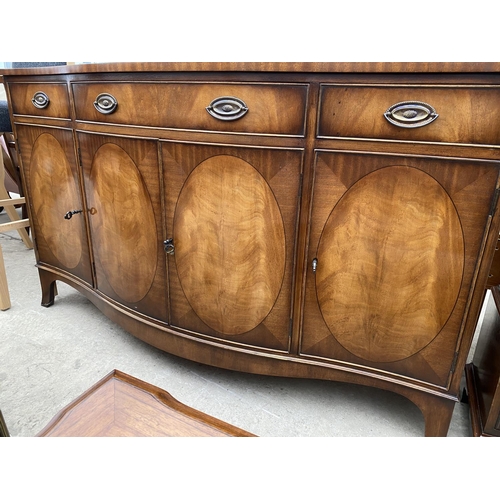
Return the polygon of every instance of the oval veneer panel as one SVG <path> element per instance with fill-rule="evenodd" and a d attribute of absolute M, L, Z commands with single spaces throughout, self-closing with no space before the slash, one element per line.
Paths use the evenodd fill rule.
<path fill-rule="evenodd" d="M 318 266 L 316 276 L 317 295 L 323 317 L 332 334 L 344 347 L 357 356 L 375 362 L 389 362 L 403 359 L 417 352 L 433 340 L 446 323 L 455 305 L 461 285 L 464 265 L 464 241 L 460 221 L 453 202 L 440 184 L 427 174 L 414 168 L 399 166 L 391 166 L 372 172 L 361 179 L 348 190 L 334 208 L 323 230 L 318 249 Z"/>
<path fill-rule="evenodd" d="M 285 268 L 285 236 L 283 220 L 277 202 L 269 185 L 256 169 L 243 160 L 232 156 L 220 155 L 208 159 L 198 165 L 188 178 L 180 194 L 176 208 L 174 222 L 175 261 L 182 288 L 193 310 L 209 326 L 222 334 L 235 335 L 250 331 L 262 322 L 271 310 L 278 296 L 282 284 Z"/>
<path fill-rule="evenodd" d="M 54 136 L 44 132 L 38 138 L 33 147 L 30 166 L 31 199 L 34 212 L 37 221 L 42 230 L 43 237 L 54 256 L 67 268 L 72 269 L 78 265 L 82 256 L 82 228 L 81 221 L 77 218 L 84 216 L 80 214 L 69 220 L 65 220 L 64 216 L 68 211 L 82 209 L 82 203 L 78 194 L 71 168 L 63 148 Z"/>
<path fill-rule="evenodd" d="M 90 182 L 93 188 L 89 193 L 89 208 L 96 208 L 95 213 L 89 217 L 91 224 L 94 241 L 93 247 L 107 280 L 117 295 L 125 301 L 134 303 L 143 299 L 151 287 L 156 272 L 157 260 L 157 231 L 151 199 L 137 166 L 125 150 L 115 144 L 107 143 L 100 147 L 94 157 L 90 174 Z"/>

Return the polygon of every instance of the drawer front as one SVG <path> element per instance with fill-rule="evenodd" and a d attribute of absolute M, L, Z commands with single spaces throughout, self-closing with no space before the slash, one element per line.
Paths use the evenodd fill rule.
<path fill-rule="evenodd" d="M 412 141 L 420 141 L 493 145 L 500 144 L 500 114 L 496 112 L 500 105 L 500 87 L 475 87 L 359 86 L 323 85 L 321 89 L 321 104 L 318 131 L 318 137 L 344 137 Z"/>
<path fill-rule="evenodd" d="M 14 114 L 27 115 L 55 118 L 70 118 L 70 111 L 69 98 L 66 84 L 62 83 L 18 83 L 9 85 Z"/>
<path fill-rule="evenodd" d="M 77 120 L 118 124 L 167 128 L 224 132 L 259 134 L 300 136 L 304 135 L 305 113 L 308 85 L 272 84 L 165 83 L 74 83 L 73 88 L 75 100 Z M 112 99 L 116 100 L 116 108 L 110 112 Z M 101 107 L 100 112 L 94 103 Z M 207 109 L 212 103 L 212 109 Z M 106 95 L 98 99 L 102 94 Z"/>

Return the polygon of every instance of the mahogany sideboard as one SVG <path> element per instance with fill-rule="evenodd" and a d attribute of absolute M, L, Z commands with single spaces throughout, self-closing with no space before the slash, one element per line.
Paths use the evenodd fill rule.
<path fill-rule="evenodd" d="M 53 304 L 56 279 L 69 284 L 89 298 L 102 312 L 137 338 L 174 355 L 228 369 L 268 375 L 325 379 L 366 385 L 396 392 L 415 402 L 424 415 L 426 436 L 446 436 L 459 391 L 461 378 L 480 309 L 499 231 L 500 113 L 500 63 L 117 63 L 29 69 L 2 70 L 28 203 L 44 307 Z"/>

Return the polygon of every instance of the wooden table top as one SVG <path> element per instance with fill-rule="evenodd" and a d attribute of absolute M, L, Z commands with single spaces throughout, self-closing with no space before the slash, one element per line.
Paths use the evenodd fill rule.
<path fill-rule="evenodd" d="M 143 72 L 157 73 L 166 72 L 265 72 L 349 73 L 492 73 L 500 73 L 500 62 L 494 62 L 114 62 L 110 63 L 89 63 L 40 67 L 10 68 L 0 68 L 0 82 L 3 76 L 84 74 L 85 73 L 120 73 Z"/>
<path fill-rule="evenodd" d="M 214 437 L 235 436 L 253 436 L 252 434 L 201 412 L 179 402 L 166 391 L 117 370 L 114 370 L 57 414 L 37 436 L 43 437 L 54 436 L 79 437 L 195 437 L 210 436 Z"/>

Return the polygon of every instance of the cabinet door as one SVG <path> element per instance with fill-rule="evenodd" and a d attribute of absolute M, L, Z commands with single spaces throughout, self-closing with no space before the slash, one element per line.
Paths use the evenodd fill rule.
<path fill-rule="evenodd" d="M 378 372 L 389 372 L 416 379 L 441 387 L 446 387 L 462 330 L 495 192 L 499 170 L 498 163 L 331 152 L 318 152 L 316 157 L 311 228 L 306 285 L 306 294 L 301 351 L 302 355 L 369 367 Z"/>
<path fill-rule="evenodd" d="M 251 345 L 281 351 L 289 350 L 294 243 L 296 228 L 302 156 L 302 150 L 288 150 L 183 144 L 163 142 L 162 149 L 166 195 L 167 233 L 173 240 L 174 253 L 169 256 L 170 324 L 181 329 L 233 343 Z"/>
<path fill-rule="evenodd" d="M 76 159 L 72 131 L 68 130 L 18 125 L 16 129 L 18 144 L 21 152 L 22 164 L 29 202 L 38 262 L 66 271 L 92 284 L 92 280 L 84 208 Z M 79 211 L 69 219 L 65 218 L 65 214 L 72 211 Z"/>
<path fill-rule="evenodd" d="M 165 258 L 163 248 L 163 231 L 157 142 L 152 140 L 130 139 L 83 133 L 78 133 L 89 216 L 89 222 L 96 277 L 96 288 L 110 298 L 131 309 L 157 319 L 166 320 Z"/>

